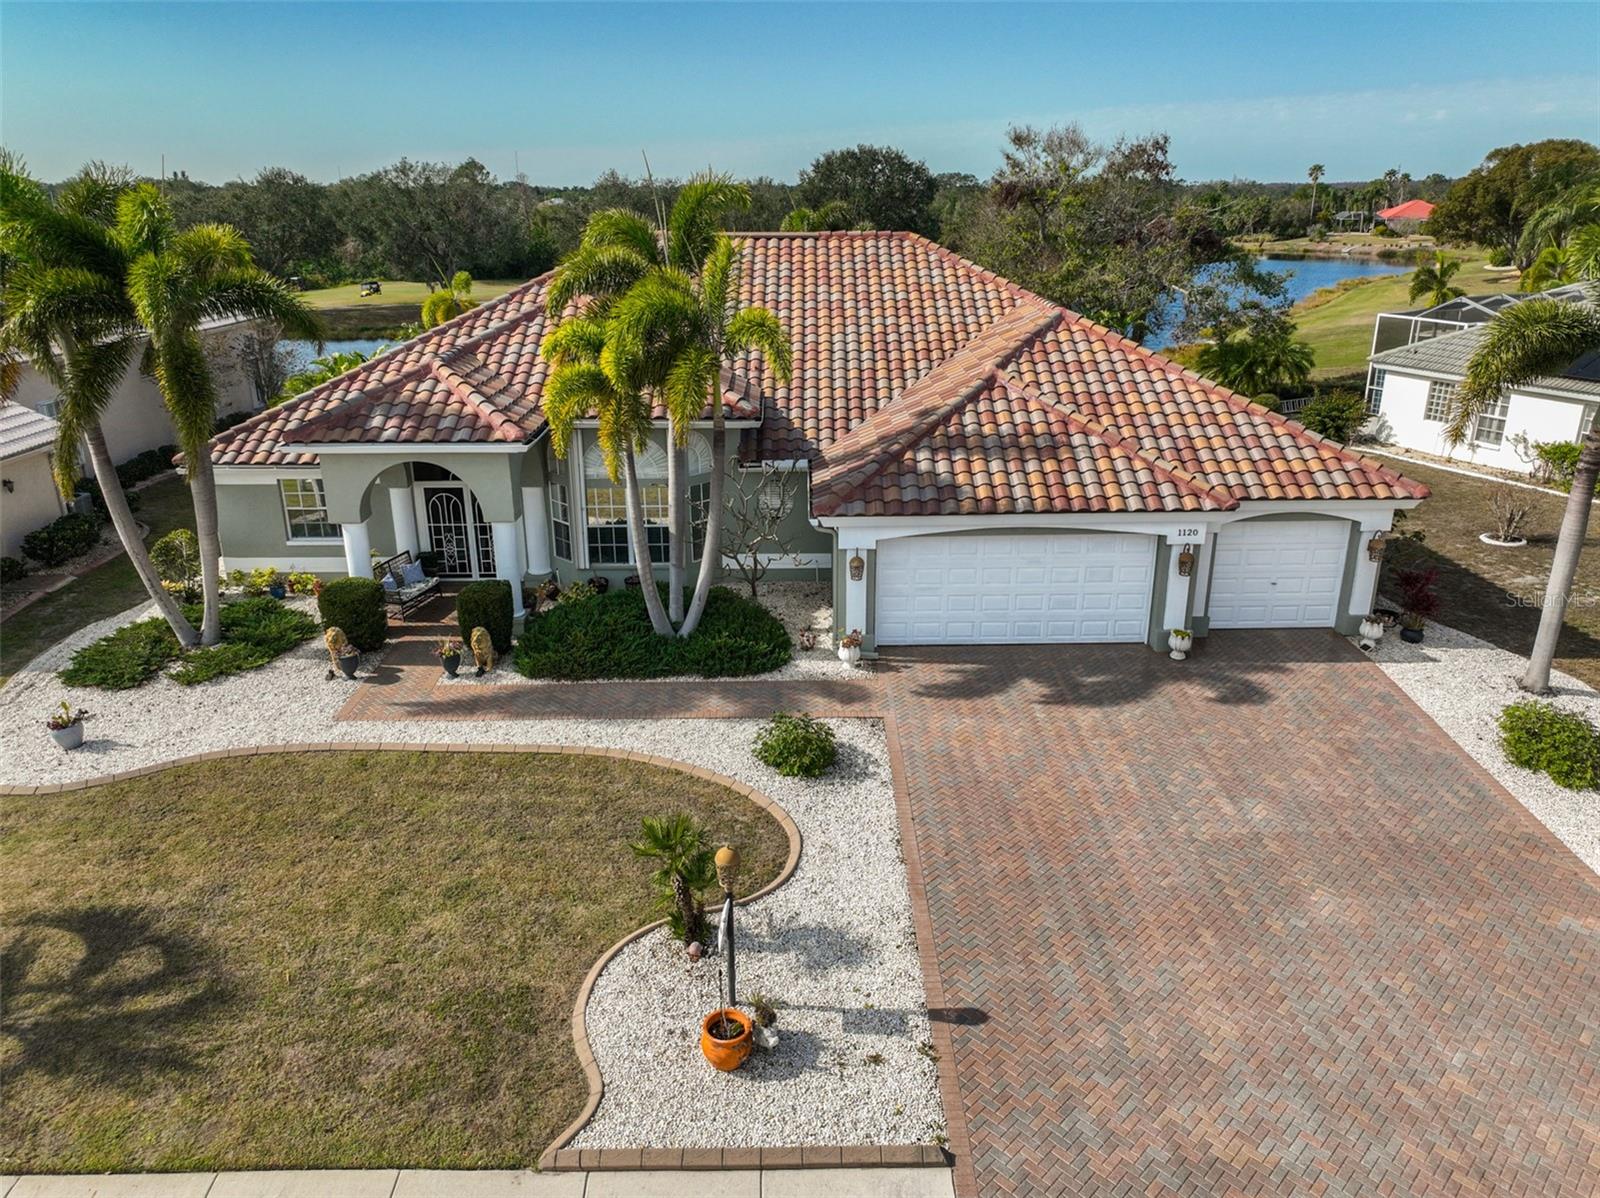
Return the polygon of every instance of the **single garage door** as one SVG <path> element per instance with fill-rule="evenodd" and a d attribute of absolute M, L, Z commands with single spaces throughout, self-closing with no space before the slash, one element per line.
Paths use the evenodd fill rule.
<path fill-rule="evenodd" d="M 1211 629 L 1243 628 L 1328 627 L 1334 624 L 1340 591 L 1350 523 L 1337 520 L 1242 522 L 1225 526 L 1216 536 L 1208 606 Z"/>
<path fill-rule="evenodd" d="M 1141 535 L 1034 534 L 1030 535 L 921 536 L 880 542 L 877 555 L 876 628 L 879 645 L 1058 642 L 1137 642 L 1146 639 L 1154 574 L 1155 538 Z"/>

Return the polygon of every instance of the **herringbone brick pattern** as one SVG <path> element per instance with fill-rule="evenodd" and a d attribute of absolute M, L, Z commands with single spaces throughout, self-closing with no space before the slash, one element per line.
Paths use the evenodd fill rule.
<path fill-rule="evenodd" d="M 914 844 L 908 846 L 941 1051 L 959 1191 L 967 1195 L 1589 1196 L 1600 1172 L 1600 896 L 1590 872 L 1345 642 L 1325 632 L 1213 634 L 1201 654 L 1180 666 L 1137 645 L 899 650 L 862 678 L 838 682 L 671 683 L 487 688 L 438 686 L 429 627 L 397 644 L 342 714 L 355 719 L 742 716 L 788 709 L 889 717 Z"/>
<path fill-rule="evenodd" d="M 943 991 L 967 1125 L 975 1190 L 986 1195 L 1593 1195 L 1600 1172 L 1600 897 L 1587 870 L 1344 642 L 1326 633 L 1215 634 L 1203 655 L 1180 666 L 1138 647 L 903 651 L 887 672 Z"/>

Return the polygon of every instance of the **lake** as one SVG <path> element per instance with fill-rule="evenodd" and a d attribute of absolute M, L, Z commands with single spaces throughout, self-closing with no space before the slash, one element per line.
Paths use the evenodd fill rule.
<path fill-rule="evenodd" d="M 1410 265 L 1371 259 L 1344 258 L 1332 259 L 1303 259 L 1265 256 L 1258 259 L 1259 267 L 1287 275 L 1286 289 L 1291 301 L 1296 303 L 1319 290 L 1336 285 L 1346 279 L 1409 273 L 1414 268 Z M 1173 310 L 1154 323 L 1146 342 L 1157 348 L 1164 348 L 1172 344 L 1170 332 L 1181 317 L 1181 312 Z"/>

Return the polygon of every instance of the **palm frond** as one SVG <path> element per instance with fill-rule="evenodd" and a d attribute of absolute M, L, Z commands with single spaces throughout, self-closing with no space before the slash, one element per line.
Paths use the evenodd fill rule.
<path fill-rule="evenodd" d="M 568 363 L 554 370 L 547 381 L 543 393 L 543 407 L 545 418 L 550 428 L 551 445 L 558 458 L 564 458 L 570 444 L 572 431 L 577 422 L 607 404 L 613 397 L 613 389 L 606 375 L 596 363 Z"/>
<path fill-rule="evenodd" d="M 663 261 L 659 236 L 650 221 L 631 210 L 623 208 L 598 210 L 587 219 L 580 243 L 581 248 L 616 250 L 627 250 L 651 265 L 658 265 Z"/>
<path fill-rule="evenodd" d="M 777 317 L 766 308 L 750 307 L 737 312 L 727 325 L 726 342 L 729 352 L 736 354 L 753 350 L 762 354 L 776 381 L 786 384 L 792 379 L 793 353 L 789 337 Z"/>
<path fill-rule="evenodd" d="M 291 336 L 314 342 L 318 353 L 322 350 L 327 332 L 322 318 L 280 280 L 253 267 L 220 274 L 198 295 L 201 318 L 237 318 L 265 321 Z"/>
<path fill-rule="evenodd" d="M 598 318 L 586 316 L 574 316 L 552 327 L 545 334 L 540 345 L 540 354 L 554 369 L 570 363 L 598 364 L 605 345 L 606 329 L 604 322 Z"/>
<path fill-rule="evenodd" d="M 728 318 L 735 300 L 741 251 L 736 243 L 725 234 L 718 234 L 700 272 L 699 283 L 702 304 L 709 326 L 720 330 Z"/>
<path fill-rule="evenodd" d="M 136 185 L 119 195 L 115 228 L 117 237 L 129 254 L 158 253 L 164 249 L 171 234 L 175 223 L 170 206 L 155 184 L 144 182 Z"/>
<path fill-rule="evenodd" d="M 61 211 L 93 221 L 108 228 L 116 222 L 119 198 L 133 183 L 132 173 L 124 166 L 112 166 L 100 161 L 93 161 L 84 165 L 76 175 L 64 184 L 57 198 L 57 204 Z"/>
<path fill-rule="evenodd" d="M 1465 379 L 1458 392 L 1445 435 L 1452 446 L 1466 439 L 1475 419 L 1506 392 L 1539 377 L 1564 371 L 1577 357 L 1600 348 L 1600 311 L 1586 304 L 1567 303 L 1555 300 L 1531 299 L 1505 309 L 1489 322 L 1468 364 Z"/>
<path fill-rule="evenodd" d="M 185 455 L 193 457 L 205 453 L 216 422 L 217 402 L 216 388 L 198 335 L 188 329 L 159 341 L 153 341 L 155 374 L 178 438 L 178 442 Z"/>
<path fill-rule="evenodd" d="M 679 268 L 697 271 L 712 249 L 715 237 L 721 233 L 726 216 L 731 212 L 748 208 L 751 202 L 750 187 L 726 174 L 706 173 L 692 178 L 682 189 L 669 214 L 667 232 L 670 264 Z"/>
<path fill-rule="evenodd" d="M 611 297 L 621 293 L 649 272 L 654 262 L 629 247 L 580 245 L 557 269 L 547 289 L 547 311 L 553 316 L 558 316 L 572 303 L 585 296 L 600 296 Z"/>
<path fill-rule="evenodd" d="M 721 360 L 715 350 L 705 344 L 695 344 L 686 347 L 677 354 L 666 374 L 661 393 L 680 443 L 686 443 L 690 422 L 702 419 L 706 407 L 720 402 Z"/>

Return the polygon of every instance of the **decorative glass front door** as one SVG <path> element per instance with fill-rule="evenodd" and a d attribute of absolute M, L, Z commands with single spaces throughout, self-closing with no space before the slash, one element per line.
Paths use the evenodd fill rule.
<path fill-rule="evenodd" d="M 438 557 L 439 576 L 451 578 L 470 578 L 475 576 L 472 559 L 472 541 L 462 487 L 457 486 L 430 486 L 424 488 L 424 503 L 430 548 Z"/>

